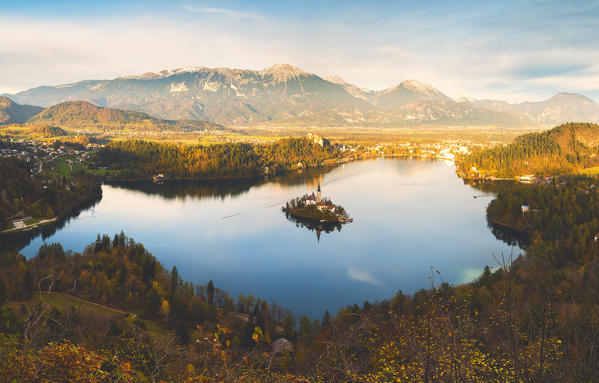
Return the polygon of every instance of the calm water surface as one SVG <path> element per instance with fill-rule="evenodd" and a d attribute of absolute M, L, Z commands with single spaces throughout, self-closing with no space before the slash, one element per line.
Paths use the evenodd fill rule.
<path fill-rule="evenodd" d="M 80 252 L 101 233 L 113 234 L 122 230 L 129 236 L 142 243 L 169 269 L 175 264 L 184 280 L 203 284 L 212 278 L 216 286 L 236 296 L 240 293 L 254 295 L 293 310 L 297 313 L 320 317 L 326 309 L 333 312 L 346 305 L 390 298 L 401 288 L 406 294 L 429 286 L 430 266 L 440 271 L 443 280 L 452 283 L 467 282 L 478 276 L 485 265 L 496 265 L 491 254 L 510 253 L 510 246 L 495 238 L 487 226 L 484 209 L 493 197 L 464 184 L 455 174 L 453 166 L 442 161 L 380 160 L 351 163 L 323 174 L 304 175 L 269 181 L 239 181 L 103 186 L 103 198 L 96 206 L 83 212 L 44 241 L 40 235 L 21 251 L 31 258 L 43 242 L 61 242 L 65 248 Z M 318 183 L 322 184 L 323 194 L 344 207 L 355 220 L 338 231 L 317 234 L 286 219 L 280 208 L 288 200 L 315 190 Z"/>

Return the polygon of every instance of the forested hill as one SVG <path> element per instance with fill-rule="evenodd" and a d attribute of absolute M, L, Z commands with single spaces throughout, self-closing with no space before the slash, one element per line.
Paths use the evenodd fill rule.
<path fill-rule="evenodd" d="M 68 179 L 54 176 L 44 180 L 45 185 L 37 178 L 32 178 L 30 172 L 30 164 L 12 158 L 0 158 L 0 231 L 13 228 L 9 220 L 28 218 L 39 220 L 61 218 L 85 203 L 101 197 L 101 189 L 99 184 L 92 178 L 79 174 L 73 176 Z"/>
<path fill-rule="evenodd" d="M 307 138 L 291 138 L 281 140 L 273 144 L 264 144 L 254 145 L 243 143 L 234 143 L 214 145 L 194 145 L 186 146 L 171 144 L 161 144 L 139 140 L 114 142 L 101 149 L 96 156 L 97 165 L 107 168 L 115 179 L 148 179 L 155 173 L 165 173 L 167 178 L 233 178 L 250 177 L 266 174 L 274 174 L 296 167 L 301 161 L 301 167 L 318 167 L 328 160 L 332 161 L 341 156 L 339 149 L 329 145 L 320 145 Z"/>
<path fill-rule="evenodd" d="M 458 171 L 462 177 L 511 177 L 529 174 L 540 175 L 572 174 L 580 172 L 593 173 L 595 167 L 599 166 L 599 125 L 592 123 L 567 123 L 545 132 L 528 134 L 518 137 L 512 144 L 474 152 L 467 156 L 460 158 L 458 162 Z"/>
<path fill-rule="evenodd" d="M 186 120 L 174 121 L 157 119 L 145 113 L 100 107 L 85 101 L 75 101 L 71 102 L 65 102 L 45 109 L 27 121 L 27 125 L 56 125 L 67 128 L 105 131 L 116 130 L 147 131 L 160 131 L 164 130 L 183 131 L 226 130 L 222 126 L 199 120 Z"/>
<path fill-rule="evenodd" d="M 9 98 L 7 97 L 0 96 L 0 125 L 5 124 L 18 124 L 23 123 L 33 116 L 37 114 L 43 110 L 43 108 L 37 106 L 27 105 L 21 105 L 14 102 Z"/>

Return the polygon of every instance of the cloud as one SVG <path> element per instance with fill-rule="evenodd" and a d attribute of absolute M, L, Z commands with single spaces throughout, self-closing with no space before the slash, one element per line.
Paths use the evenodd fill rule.
<path fill-rule="evenodd" d="M 0 15 L 0 33 L 10 34 L 11 38 L 0 44 L 0 88 L 22 90 L 39 85 L 55 85 L 90 79 L 103 79 L 188 66 L 235 66 L 253 69 L 265 68 L 278 61 L 280 49 L 276 41 L 268 41 L 258 36 L 249 39 L 241 35 L 228 25 L 208 21 L 200 24 L 192 22 L 173 22 L 152 17 L 140 18 L 118 18 L 92 23 L 84 21 L 38 20 L 4 17 Z"/>
<path fill-rule="evenodd" d="M 347 275 L 350 279 L 369 284 L 376 286 L 381 286 L 382 284 L 378 279 L 368 272 L 364 270 L 359 270 L 351 266 L 347 271 Z"/>
<path fill-rule="evenodd" d="M 278 62 L 293 64 L 309 72 L 324 76 L 338 75 L 360 87 L 371 89 L 384 89 L 406 79 L 414 79 L 429 83 L 450 96 L 467 93 L 479 98 L 492 98 L 515 102 L 545 99 L 560 91 L 580 92 L 599 101 L 599 70 L 595 63 L 599 62 L 599 40 L 593 39 L 597 34 L 597 6 L 581 4 L 569 6 L 554 3 L 549 6 L 513 1 L 509 6 L 498 3 L 488 7 L 472 7 L 465 3 L 447 5 L 443 1 L 424 7 L 415 2 L 398 5 L 363 6 L 351 1 L 341 6 L 326 2 L 311 5 L 256 2 L 242 7 L 207 5 L 184 0 L 177 6 L 158 10 L 146 7 L 138 12 L 71 14 L 65 9 L 57 9 L 53 15 L 26 12 L 22 9 L 9 12 L 0 4 L 0 33 L 11 38 L 0 43 L 0 90 L 22 90 L 41 85 L 54 85 L 89 79 L 101 79 L 189 66 L 226 67 L 260 70 Z"/>
<path fill-rule="evenodd" d="M 222 15 L 239 19 L 250 19 L 258 21 L 265 19 L 264 15 L 258 13 L 250 12 L 243 12 L 235 10 L 222 8 L 199 7 L 187 4 L 182 6 L 182 8 L 188 11 L 196 13 L 201 13 L 211 15 Z"/>

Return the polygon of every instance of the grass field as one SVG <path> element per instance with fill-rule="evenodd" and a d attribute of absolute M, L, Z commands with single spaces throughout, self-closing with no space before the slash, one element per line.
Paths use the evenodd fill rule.
<path fill-rule="evenodd" d="M 521 129 L 505 129 L 490 127 L 440 127 L 423 126 L 419 127 L 385 128 L 355 128 L 333 127 L 328 128 L 318 127 L 279 127 L 236 127 L 247 132 L 246 140 L 255 137 L 263 139 L 274 137 L 304 136 L 308 133 L 317 133 L 335 142 L 349 144 L 370 145 L 375 143 L 388 142 L 392 143 L 409 142 L 435 143 L 447 140 L 466 140 L 474 142 L 511 142 L 516 137 L 522 134 L 531 132 L 531 130 Z"/>
<path fill-rule="evenodd" d="M 72 172 L 79 170 L 86 170 L 87 168 L 85 165 L 81 164 L 77 161 L 73 160 L 74 161 L 70 164 L 64 160 L 60 160 L 55 163 L 55 170 L 57 174 L 61 177 L 69 177 Z"/>
<path fill-rule="evenodd" d="M 123 317 L 127 314 L 124 311 L 96 304 L 62 293 L 52 293 L 45 295 L 48 303 L 61 311 L 74 307 L 77 309 L 91 311 L 101 314 L 116 317 Z"/>
<path fill-rule="evenodd" d="M 131 313 L 118 309 L 98 304 L 63 293 L 51 292 L 53 293 L 43 293 L 42 296 L 50 306 L 55 307 L 60 311 L 64 312 L 72 307 L 78 310 L 85 311 L 116 318 L 127 318 L 131 321 L 138 316 L 134 313 Z M 148 332 L 158 335 L 165 335 L 170 333 L 161 323 L 151 320 L 143 319 L 146 325 Z M 19 303 L 12 303 L 11 306 L 15 308 L 19 306 L 27 305 L 27 303 L 23 304 Z"/>
<path fill-rule="evenodd" d="M 31 218 L 26 220 L 23 222 L 27 225 L 32 225 L 37 223 L 41 221 L 41 219 L 39 218 Z"/>
<path fill-rule="evenodd" d="M 139 139 L 155 142 L 191 145 L 197 144 L 208 145 L 229 142 L 270 143 L 286 137 L 300 137 L 310 133 L 320 134 L 334 142 L 347 144 L 370 145 L 383 142 L 392 143 L 414 142 L 429 143 L 434 143 L 446 140 L 467 140 L 473 142 L 487 142 L 491 141 L 504 143 L 511 142 L 516 137 L 524 133 L 530 133 L 531 129 L 508 129 L 493 127 L 454 127 L 432 126 L 417 126 L 393 128 L 347 127 L 255 126 L 231 126 L 235 129 L 242 130 L 248 134 L 223 134 L 207 135 L 188 132 L 179 132 L 162 135 L 158 133 L 151 134 L 147 132 L 130 130 L 110 132 L 83 131 L 63 128 L 67 135 L 58 137 L 45 137 L 31 132 L 29 127 L 16 125 L 0 128 L 0 135 L 50 142 L 55 140 L 68 141 L 79 141 L 82 134 L 87 134 L 103 142 Z"/>

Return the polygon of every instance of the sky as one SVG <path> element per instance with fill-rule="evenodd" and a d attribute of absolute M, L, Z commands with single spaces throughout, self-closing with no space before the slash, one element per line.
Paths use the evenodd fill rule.
<path fill-rule="evenodd" d="M 579 1 L 514 0 L 474 1 L 393 1 L 259 0 L 249 1 L 155 0 L 53 1 L 0 1 L 0 93 L 13 93 L 42 85 L 57 85 L 89 79 L 109 79 L 121 76 L 191 66 L 263 69 L 277 63 L 287 63 L 323 77 L 337 75 L 358 86 L 375 90 L 388 88 L 404 80 L 413 79 L 431 84 L 451 97 L 470 96 L 518 102 L 543 100 L 563 91 L 580 93 L 599 101 L 599 0 Z"/>

